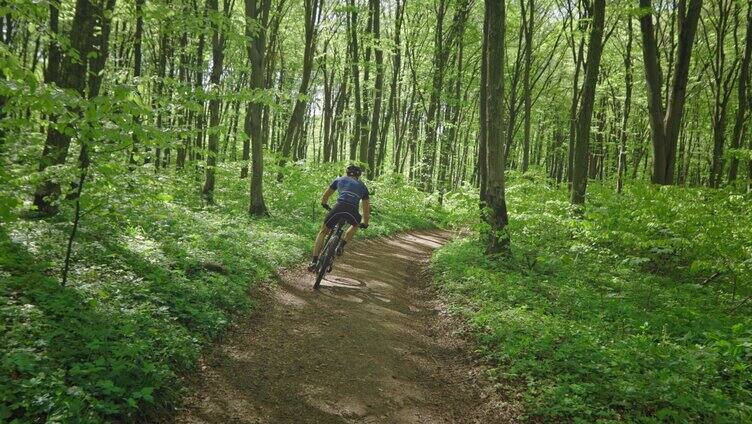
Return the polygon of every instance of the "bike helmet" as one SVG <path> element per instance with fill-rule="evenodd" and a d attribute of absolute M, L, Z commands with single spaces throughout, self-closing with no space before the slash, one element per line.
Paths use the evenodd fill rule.
<path fill-rule="evenodd" d="M 348 176 L 355 177 L 359 177 L 363 174 L 361 168 L 355 165 L 349 165 L 346 170 L 347 177 Z"/>

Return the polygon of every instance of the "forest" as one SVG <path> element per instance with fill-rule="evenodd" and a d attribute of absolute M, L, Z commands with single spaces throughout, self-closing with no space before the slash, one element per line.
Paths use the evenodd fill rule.
<path fill-rule="evenodd" d="M 430 259 L 431 288 L 472 342 L 474 359 L 489 367 L 482 379 L 505 399 L 516 399 L 514 422 L 751 422 L 752 411 L 752 0 L 156 0 L 0 0 L 0 361 L 0 422 L 146 422 L 170 416 L 190 391 L 189 374 L 238 318 L 261 305 L 259 291 L 307 259 L 324 215 L 319 195 L 350 164 L 358 164 L 373 196 L 373 224 L 359 238 L 383 239 L 414 230 L 447 231 L 454 235 Z"/>

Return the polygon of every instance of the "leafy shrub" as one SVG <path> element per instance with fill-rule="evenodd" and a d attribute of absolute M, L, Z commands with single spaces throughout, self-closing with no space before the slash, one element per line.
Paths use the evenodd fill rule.
<path fill-rule="evenodd" d="M 569 212 L 565 190 L 522 178 L 513 178 L 508 191 L 514 257 L 493 262 L 485 257 L 480 242 L 471 238 L 452 243 L 437 253 L 432 264 L 439 284 L 456 312 L 466 317 L 474 329 L 482 353 L 496 364 L 495 374 L 500 380 L 524 382 L 526 407 L 531 418 L 544 421 L 741 422 L 752 420 L 752 323 L 748 301 L 752 289 L 749 276 L 751 201 L 722 191 L 690 190 L 636 185 L 617 197 L 609 187 L 591 186 L 589 203 L 582 219 Z"/>
<path fill-rule="evenodd" d="M 289 165 L 280 170 L 271 160 L 267 165 L 266 198 L 272 216 L 256 220 L 247 216 L 248 180 L 237 179 L 239 164 L 228 164 L 219 169 L 215 207 L 203 206 L 196 190 L 198 176 L 190 172 L 161 175 L 156 179 L 148 168 L 130 173 L 111 163 L 95 168 L 81 204 L 85 212 L 74 248 L 74 261 L 68 287 L 60 287 L 59 274 L 70 223 L 70 208 L 64 208 L 62 216 L 46 221 L 15 220 L 0 227 L 0 331 L 4 338 L 0 350 L 0 422 L 26 422 L 35 421 L 95 423 L 138 419 L 169 406 L 182 394 L 178 376 L 193 367 L 202 347 L 224 330 L 235 312 L 246 310 L 253 304 L 247 289 L 272 277 L 276 269 L 304 259 L 324 216 L 318 199 L 329 182 L 344 169 L 344 165 Z M 361 235 L 374 236 L 408 229 L 431 227 L 441 214 L 419 191 L 391 177 L 368 184 L 374 193 L 372 226 Z M 275 181 L 278 170 L 286 176 L 282 182 Z M 27 191 L 31 190 L 18 179 L 14 182 Z"/>

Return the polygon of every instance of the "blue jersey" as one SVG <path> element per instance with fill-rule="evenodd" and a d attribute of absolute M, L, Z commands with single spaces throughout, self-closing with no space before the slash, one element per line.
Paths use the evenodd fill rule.
<path fill-rule="evenodd" d="M 361 199 L 368 200 L 369 198 L 369 192 L 366 186 L 360 181 L 354 178 L 345 176 L 335 179 L 330 185 L 330 189 L 338 191 L 338 197 L 337 202 L 353 205 L 357 207 Z"/>

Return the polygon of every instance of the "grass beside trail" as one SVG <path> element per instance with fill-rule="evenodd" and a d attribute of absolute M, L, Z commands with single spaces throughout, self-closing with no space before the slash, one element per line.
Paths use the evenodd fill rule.
<path fill-rule="evenodd" d="M 223 332 L 234 313 L 250 309 L 252 302 L 247 289 L 272 277 L 276 269 L 305 259 L 325 211 L 319 207 L 319 196 L 343 166 L 287 166 L 282 184 L 269 177 L 265 192 L 271 218 L 252 219 L 247 216 L 248 180 L 238 180 L 236 166 L 220 169 L 216 194 L 217 206 L 203 206 L 195 188 L 200 185 L 197 175 L 176 175 L 155 179 L 149 169 L 121 181 L 93 178 L 83 199 L 84 214 L 74 250 L 74 263 L 67 288 L 61 287 L 59 277 L 70 224 L 70 207 L 51 221 L 16 220 L 0 227 L 0 335 L 0 422 L 67 422 L 86 423 L 130 421 L 169 407 L 181 394 L 180 374 L 193 368 L 203 346 Z M 396 180 L 370 183 L 373 208 L 372 226 L 360 234 L 372 237 L 409 229 L 432 227 L 442 214 L 426 204 L 426 196 Z M 271 166 L 270 176 L 277 174 Z"/>
<path fill-rule="evenodd" d="M 571 213 L 565 188 L 552 188 L 543 177 L 512 177 L 508 193 L 513 257 L 491 260 L 484 256 L 482 243 L 473 238 L 456 241 L 437 252 L 432 263 L 437 282 L 455 312 L 465 317 L 476 335 L 479 352 L 495 364 L 494 377 L 523 391 L 528 418 L 549 422 L 750 422 L 752 418 L 752 225 L 752 197 L 714 190 L 630 185 L 620 197 L 609 186 L 590 186 L 588 204 L 582 219 Z"/>

